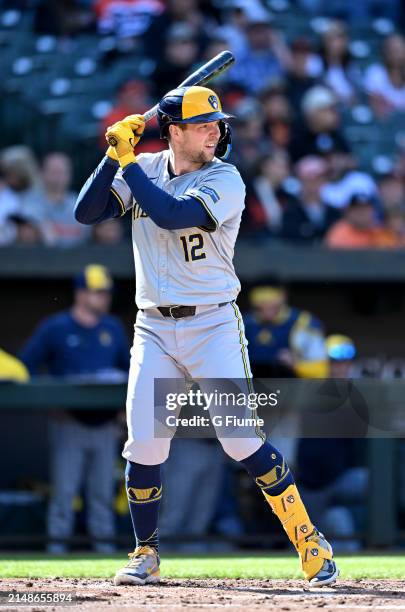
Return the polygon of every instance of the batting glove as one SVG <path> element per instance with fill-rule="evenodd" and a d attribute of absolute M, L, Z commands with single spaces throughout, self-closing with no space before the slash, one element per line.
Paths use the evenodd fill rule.
<path fill-rule="evenodd" d="M 113 153 L 109 150 L 113 148 L 121 167 L 124 168 L 130 163 L 136 162 L 136 157 L 134 153 L 134 148 L 139 141 L 145 127 L 145 122 L 142 115 L 130 115 L 121 121 L 108 128 L 106 134 L 106 138 L 110 145 L 106 154 L 113 158 Z"/>

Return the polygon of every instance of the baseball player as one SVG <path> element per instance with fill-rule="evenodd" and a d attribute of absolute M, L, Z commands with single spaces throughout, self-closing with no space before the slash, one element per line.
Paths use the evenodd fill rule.
<path fill-rule="evenodd" d="M 136 270 L 136 302 L 138 307 L 128 386 L 127 405 L 128 438 L 122 454 L 127 459 L 126 487 L 136 541 L 135 551 L 129 554 L 129 563 L 115 575 L 115 584 L 142 584 L 159 582 L 158 512 L 162 495 L 161 468 L 169 453 L 170 437 L 154 436 L 154 379 L 202 379 L 243 379 L 249 384 L 251 373 L 242 318 L 235 301 L 241 288 L 232 263 L 234 247 L 244 206 L 245 186 L 236 167 L 222 161 L 231 148 L 230 116 L 223 112 L 219 98 L 210 88 L 194 86 L 177 88 L 165 95 L 159 103 L 158 118 L 162 137 L 168 140 L 168 151 L 136 156 L 134 149 L 144 130 L 145 123 L 142 115 L 132 115 L 108 128 L 106 137 L 115 143 L 82 188 L 75 209 L 76 220 L 86 224 L 91 224 L 132 211 L 133 246 Z M 302 502 L 290 470 L 281 453 L 252 425 L 250 435 L 229 436 L 216 432 L 226 454 L 244 465 L 255 480 L 298 552 L 305 577 L 314 587 L 334 583 L 338 575 L 330 545 L 312 523 Z"/>

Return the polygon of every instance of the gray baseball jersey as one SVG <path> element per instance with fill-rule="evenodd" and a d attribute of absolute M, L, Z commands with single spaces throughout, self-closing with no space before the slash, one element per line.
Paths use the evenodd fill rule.
<path fill-rule="evenodd" d="M 156 185 L 175 197 L 192 195 L 202 203 L 215 225 L 214 232 L 208 228 L 191 228 L 179 230 L 166 230 L 159 227 L 140 209 L 119 169 L 112 185 L 112 190 L 119 199 L 124 210 L 132 209 L 132 223 L 133 245 L 136 273 L 136 301 L 138 308 L 145 309 L 167 305 L 209 305 L 234 300 L 240 291 L 240 285 L 232 263 L 235 243 L 244 206 L 245 186 L 237 168 L 216 158 L 199 170 L 171 178 L 168 170 L 169 150 L 157 153 L 143 153 L 138 156 L 138 162 L 146 174 Z"/>

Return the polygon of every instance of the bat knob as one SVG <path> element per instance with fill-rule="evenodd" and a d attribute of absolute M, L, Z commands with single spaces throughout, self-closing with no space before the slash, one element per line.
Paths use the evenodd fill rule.
<path fill-rule="evenodd" d="M 108 139 L 108 144 L 113 147 L 115 147 L 118 143 L 118 141 L 116 137 L 114 136 L 109 136 Z"/>

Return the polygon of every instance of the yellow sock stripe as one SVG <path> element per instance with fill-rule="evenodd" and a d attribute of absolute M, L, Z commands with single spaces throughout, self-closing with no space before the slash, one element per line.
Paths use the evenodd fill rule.
<path fill-rule="evenodd" d="M 283 476 L 280 479 L 273 483 L 259 488 L 265 493 L 267 493 L 267 490 L 272 488 L 280 484 L 286 477 L 289 473 L 290 471 L 291 470 L 287 469 Z"/>
<path fill-rule="evenodd" d="M 121 208 L 121 216 L 125 215 L 126 209 L 123 201 L 117 192 L 113 187 L 110 187 L 110 190 L 116 198 Z"/>
<path fill-rule="evenodd" d="M 246 380 L 247 380 L 248 389 L 249 393 L 254 393 L 254 389 L 250 372 L 250 369 L 248 365 L 248 360 L 246 354 L 246 347 L 244 341 L 244 335 L 240 312 L 237 306 L 234 302 L 231 302 L 234 312 L 238 322 L 239 338 L 241 349 L 242 358 L 244 366 Z M 255 425 L 255 431 L 257 436 L 261 438 L 263 443 L 265 442 L 266 438 L 265 434 L 258 425 Z M 254 418 L 257 419 L 257 411 L 255 408 L 252 412 Z"/>
<path fill-rule="evenodd" d="M 205 202 L 200 196 L 196 195 L 193 192 L 192 197 L 193 197 L 199 200 L 204 207 L 206 211 L 212 219 L 214 222 L 217 229 L 219 227 L 219 223 Z"/>
<path fill-rule="evenodd" d="M 152 498 L 154 499 L 142 500 L 135 500 L 128 497 L 128 501 L 132 504 L 146 504 L 154 502 L 159 500 L 162 498 L 162 494 L 159 495 L 159 496 Z"/>

